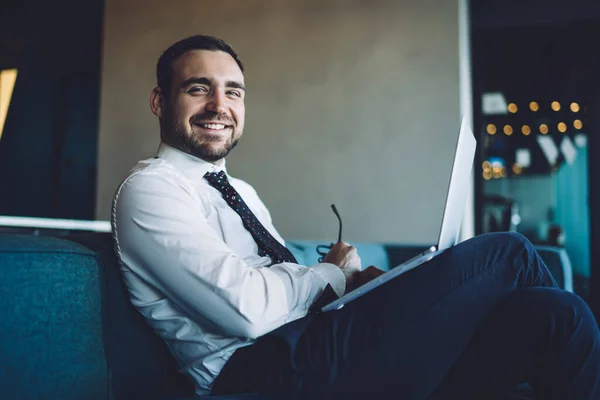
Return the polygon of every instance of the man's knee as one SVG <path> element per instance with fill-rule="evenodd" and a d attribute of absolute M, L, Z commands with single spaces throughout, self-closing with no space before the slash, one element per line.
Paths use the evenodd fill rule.
<path fill-rule="evenodd" d="M 473 244 L 480 248 L 485 250 L 500 249 L 504 251 L 511 249 L 513 249 L 519 252 L 523 250 L 534 251 L 534 248 L 531 242 L 522 234 L 514 232 L 494 232 L 480 235 L 473 238 L 474 243 Z"/>
<path fill-rule="evenodd" d="M 494 239 L 493 240 L 505 245 L 515 246 L 522 247 L 531 247 L 532 245 L 530 241 L 526 237 L 520 233 L 514 232 L 496 232 L 489 235 L 493 235 Z"/>
<path fill-rule="evenodd" d="M 587 303 L 579 296 L 573 293 L 561 290 L 555 291 L 559 293 L 556 303 L 558 303 L 558 307 L 565 316 L 566 317 L 573 317 L 577 320 L 578 319 L 597 325 L 592 312 Z"/>
<path fill-rule="evenodd" d="M 569 329 L 586 326 L 595 328 L 597 325 L 595 318 L 588 305 L 582 298 L 575 294 L 562 290 L 554 288 L 532 288 L 536 293 L 535 300 L 530 299 L 522 305 L 531 307 L 537 313 L 543 313 L 553 318 L 556 323 L 569 326 Z"/>

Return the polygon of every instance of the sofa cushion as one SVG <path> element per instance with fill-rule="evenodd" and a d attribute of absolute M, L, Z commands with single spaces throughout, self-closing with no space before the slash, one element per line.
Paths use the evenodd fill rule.
<path fill-rule="evenodd" d="M 102 339 L 101 287 L 94 254 L 83 246 L 61 239 L 28 235 L 0 234 L 0 316 L 0 386 L 3 398 L 34 399 L 38 398 L 67 399 L 106 399 L 108 376 Z"/>

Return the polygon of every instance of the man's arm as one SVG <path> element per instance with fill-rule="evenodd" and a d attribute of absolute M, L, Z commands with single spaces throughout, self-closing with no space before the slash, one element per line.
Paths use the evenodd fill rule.
<path fill-rule="evenodd" d="M 322 277 L 337 276 L 334 280 L 344 280 L 336 265 L 322 264 L 308 268 L 289 263 L 278 264 L 270 267 L 250 267 L 228 247 L 219 235 L 208 225 L 202 205 L 176 181 L 158 173 L 145 172 L 130 177 L 120 188 L 115 200 L 113 219 L 118 252 L 124 264 L 196 321 L 210 322 L 216 329 L 227 335 L 251 338 L 256 338 L 305 313 L 329 282 Z"/>

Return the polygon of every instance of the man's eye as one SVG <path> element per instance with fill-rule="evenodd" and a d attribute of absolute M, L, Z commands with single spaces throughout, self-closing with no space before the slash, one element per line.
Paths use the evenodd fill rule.
<path fill-rule="evenodd" d="M 229 94 L 236 97 L 240 97 L 242 96 L 240 91 L 234 90 L 230 90 L 232 91 L 228 91 L 228 95 Z"/>
<path fill-rule="evenodd" d="M 188 93 L 193 94 L 201 93 L 206 92 L 207 92 L 207 89 L 204 87 L 193 87 L 188 90 Z"/>

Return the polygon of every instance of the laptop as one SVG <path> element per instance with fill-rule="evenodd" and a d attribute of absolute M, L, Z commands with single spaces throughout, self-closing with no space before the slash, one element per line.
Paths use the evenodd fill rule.
<path fill-rule="evenodd" d="M 438 243 L 419 254 L 360 287 L 344 295 L 340 298 L 322 307 L 323 312 L 340 309 L 346 304 L 360 297 L 381 285 L 416 267 L 420 266 L 458 243 L 467 195 L 470 184 L 476 146 L 476 141 L 470 127 L 463 116 L 458 135 L 453 164 L 448 187 Z"/>

